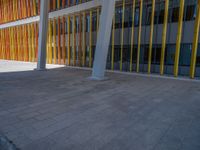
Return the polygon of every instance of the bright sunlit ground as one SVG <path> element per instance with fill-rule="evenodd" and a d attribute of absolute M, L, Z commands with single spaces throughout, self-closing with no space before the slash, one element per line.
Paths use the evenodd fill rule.
<path fill-rule="evenodd" d="M 7 72 L 15 72 L 26 71 L 30 71 L 36 69 L 37 63 L 25 62 L 10 61 L 4 60 L 0 60 L 0 73 Z M 51 65 L 47 64 L 47 69 L 59 68 L 65 66 L 63 65 Z"/>

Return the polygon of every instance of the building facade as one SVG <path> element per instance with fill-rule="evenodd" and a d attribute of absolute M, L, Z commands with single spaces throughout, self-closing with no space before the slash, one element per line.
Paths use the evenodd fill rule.
<path fill-rule="evenodd" d="M 200 13 L 200 0 L 122 0 L 116 2 L 115 13 L 113 19 L 112 33 L 107 61 L 107 69 L 129 72 L 133 72 L 154 73 L 162 75 L 187 76 L 193 78 L 200 77 L 200 40 L 198 37 L 199 33 Z M 73 66 L 88 67 L 92 67 L 94 58 L 96 44 L 99 25 L 100 22 L 101 6 L 67 15 L 63 15 L 49 19 L 48 26 L 47 55 L 47 63 L 52 64 L 64 64 Z M 27 23 L 22 25 L 12 26 L 7 27 L 4 25 L 17 21 L 22 21 L 31 18 L 37 17 L 40 13 L 40 1 L 36 0 L 0 0 L 0 59 L 37 62 L 38 41 L 39 31 L 38 22 Z M 75 8 L 79 5 L 86 5 L 94 0 L 87 1 L 85 0 L 50 0 L 49 8 L 49 12 L 53 14 L 65 9 Z"/>

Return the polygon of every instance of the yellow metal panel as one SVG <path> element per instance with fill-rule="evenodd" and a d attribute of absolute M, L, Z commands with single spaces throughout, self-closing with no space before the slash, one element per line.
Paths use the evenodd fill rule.
<path fill-rule="evenodd" d="M 14 60 L 14 56 L 13 45 L 13 28 L 11 26 L 10 30 L 10 34 L 11 42 L 11 60 Z"/>
<path fill-rule="evenodd" d="M 0 40 L 2 43 L 0 46 L 0 59 L 2 59 L 2 49 L 4 42 L 3 44 L 2 34 L 2 30 L 0 30 Z"/>
<path fill-rule="evenodd" d="M 180 0 L 180 6 L 179 15 L 178 30 L 177 36 L 176 47 L 175 59 L 174 66 L 174 76 L 176 77 L 178 76 L 179 60 L 180 54 L 180 50 L 182 35 L 183 18 L 184 12 L 184 0 Z"/>
<path fill-rule="evenodd" d="M 49 35 L 50 33 L 49 40 L 49 46 L 50 48 L 49 51 L 50 49 L 49 56 L 50 54 L 49 63 L 52 64 L 52 58 L 53 54 L 52 49 L 52 22 L 50 19 L 49 24 L 50 22 L 49 29 Z"/>
<path fill-rule="evenodd" d="M 121 45 L 120 60 L 120 71 L 122 71 L 123 67 L 122 69 L 123 65 L 122 67 L 123 63 L 123 55 L 124 41 L 124 25 L 125 11 L 125 0 L 123 0 L 122 13 L 122 22 L 121 37 Z"/>
<path fill-rule="evenodd" d="M 34 63 L 35 59 L 35 35 L 34 24 L 32 22 L 31 26 L 32 32 L 32 60 Z"/>
<path fill-rule="evenodd" d="M 82 54 L 83 52 L 82 56 L 83 54 L 82 59 L 82 65 L 85 66 L 86 54 L 86 15 L 84 11 L 83 14 L 83 30 L 82 34 L 83 38 L 82 47 Z"/>
<path fill-rule="evenodd" d="M 193 43 L 192 48 L 191 62 L 190 67 L 190 77 L 193 78 L 195 77 L 196 61 L 197 54 L 198 42 L 199 35 L 200 21 L 200 0 L 198 0 L 197 14 L 196 17 L 194 31 Z"/>
<path fill-rule="evenodd" d="M 57 0 L 57 8 L 60 9 L 60 0 Z"/>
<path fill-rule="evenodd" d="M 167 29 L 168 18 L 168 14 L 169 0 L 165 0 L 165 6 L 164 21 L 163 27 L 162 40 L 162 44 L 161 55 L 160 70 L 160 75 L 163 75 L 164 73 L 164 67 L 165 55 L 166 43 Z"/>
<path fill-rule="evenodd" d="M 31 46 L 32 48 L 31 43 L 31 26 L 32 25 L 28 24 L 28 39 L 29 53 L 29 60 L 31 63 L 32 57 L 32 49 Z M 21 35 L 21 34 L 22 33 L 18 34 Z M 21 48 L 17 49 L 20 50 L 20 49 Z"/>
<path fill-rule="evenodd" d="M 25 46 L 25 61 L 28 61 L 28 46 L 27 48 L 28 44 L 28 40 L 27 37 L 28 39 L 27 34 L 27 25 L 24 26 L 24 31 L 25 43 L 24 42 Z"/>
<path fill-rule="evenodd" d="M 65 24 L 65 16 L 63 16 L 62 19 L 62 40 L 63 38 L 62 43 L 62 55 L 63 63 L 66 64 L 66 42 L 65 29 L 66 29 Z"/>
<path fill-rule="evenodd" d="M 22 37 L 23 45 L 22 43 L 23 56 L 23 61 L 26 61 L 26 56 L 25 58 L 26 54 L 25 45 L 26 41 L 25 30 L 25 25 L 23 25 L 22 28 L 22 33 L 20 33 L 24 36 Z"/>
<path fill-rule="evenodd" d="M 46 48 L 46 63 L 49 63 L 49 20 L 48 23 L 48 28 L 47 35 Z"/>
<path fill-rule="evenodd" d="M 81 19 L 82 21 L 82 16 L 83 15 L 79 14 L 78 21 L 79 25 L 78 26 L 78 32 L 79 30 L 78 37 L 78 65 L 81 66 L 82 66 L 82 24 Z"/>
<path fill-rule="evenodd" d="M 133 50 L 134 46 L 133 48 L 134 42 L 134 27 L 135 21 L 134 23 L 135 17 L 135 0 L 133 0 L 132 9 L 132 21 L 131 36 L 131 44 L 130 59 L 130 72 L 132 72 L 133 66 L 132 68 L 133 60 Z"/>
<path fill-rule="evenodd" d="M 152 7 L 151 22 L 150 37 L 149 48 L 148 63 L 148 72 L 150 75 L 151 71 L 151 67 L 152 53 L 152 49 L 153 39 L 154 25 L 154 21 L 155 7 L 155 0 L 152 0 Z"/>
<path fill-rule="evenodd" d="M 57 62 L 57 51 L 56 38 L 56 20 L 54 17 L 53 24 L 53 44 L 54 50 L 53 54 L 54 58 L 54 64 L 58 63 Z"/>
<path fill-rule="evenodd" d="M 57 35 L 58 39 L 57 42 L 58 40 L 58 64 L 61 64 L 61 30 L 60 32 L 61 28 L 60 24 L 61 22 L 60 21 L 60 17 L 58 17 L 58 21 L 57 24 L 58 22 L 57 26 L 58 36 Z"/>
<path fill-rule="evenodd" d="M 92 37 L 93 39 L 92 34 L 92 10 L 90 10 L 90 26 L 89 39 L 89 67 L 92 67 Z"/>
<path fill-rule="evenodd" d="M 137 59 L 136 72 L 139 72 L 140 62 L 140 56 L 141 42 L 141 36 L 142 24 L 142 20 L 143 6 L 143 0 L 140 0 L 140 15 L 139 24 L 138 39 L 138 46 L 137 55 Z"/>
<path fill-rule="evenodd" d="M 36 14 L 36 0 L 33 0 L 33 11 L 35 17 Z"/>
<path fill-rule="evenodd" d="M 67 18 L 68 22 L 67 20 L 68 25 L 67 23 L 68 31 L 68 65 L 70 65 L 71 54 L 70 45 L 70 16 L 68 16 Z"/>
<path fill-rule="evenodd" d="M 22 54 L 22 48 L 23 38 L 23 34 L 22 36 L 23 29 L 22 31 L 23 27 L 21 26 L 19 26 L 19 37 L 18 48 L 19 46 L 18 51 L 18 56 L 20 61 L 23 61 Z"/>
<path fill-rule="evenodd" d="M 76 64 L 76 17 L 77 16 L 73 15 L 73 66 L 77 65 Z"/>
<path fill-rule="evenodd" d="M 3 41 L 2 48 L 2 58 L 5 59 L 5 29 L 3 29 L 2 34 Z"/>
<path fill-rule="evenodd" d="M 111 70 L 114 70 L 114 60 L 115 46 L 115 9 L 114 11 L 113 21 L 112 34 L 112 54 L 111 58 L 112 56 L 111 61 Z"/>

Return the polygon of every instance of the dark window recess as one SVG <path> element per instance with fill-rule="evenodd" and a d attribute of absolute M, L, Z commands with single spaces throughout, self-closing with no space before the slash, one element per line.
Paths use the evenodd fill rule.
<path fill-rule="evenodd" d="M 137 49 L 137 45 L 136 45 L 133 50 L 133 57 L 132 55 L 133 59 L 133 63 L 136 63 L 137 59 L 137 51 L 138 53 Z"/>
<path fill-rule="evenodd" d="M 62 27 L 62 23 L 60 23 L 60 31 L 61 35 L 63 31 Z"/>
<path fill-rule="evenodd" d="M 147 64 L 148 62 L 149 48 L 149 46 L 145 46 L 144 53 L 144 63 Z"/>
<path fill-rule="evenodd" d="M 146 25 L 150 25 L 151 21 L 151 13 L 153 12 L 148 12 L 146 21 Z"/>
<path fill-rule="evenodd" d="M 196 60 L 196 64 L 199 68 L 200 64 L 200 44 L 198 44 L 198 47 Z"/>
<path fill-rule="evenodd" d="M 124 28 L 128 28 L 129 26 L 129 22 L 124 22 Z"/>
<path fill-rule="evenodd" d="M 118 28 L 121 28 L 122 24 L 120 23 L 116 23 L 115 26 L 116 30 Z"/>
<path fill-rule="evenodd" d="M 200 66 L 200 56 L 197 56 L 196 63 L 197 66 Z"/>
<path fill-rule="evenodd" d="M 155 11 L 154 18 L 154 24 L 157 24 L 158 20 L 158 13 L 159 12 Z"/>
<path fill-rule="evenodd" d="M 87 16 L 86 19 L 86 32 L 89 32 L 89 20 Z"/>
<path fill-rule="evenodd" d="M 119 46 L 115 46 L 115 51 L 114 60 L 115 62 L 119 62 L 120 60 L 120 47 Z"/>
<path fill-rule="evenodd" d="M 129 46 L 125 46 L 123 50 L 123 62 L 130 62 L 130 47 Z"/>
<path fill-rule="evenodd" d="M 165 65 L 174 65 L 175 51 L 175 45 L 166 45 L 165 58 Z"/>
<path fill-rule="evenodd" d="M 134 19 L 135 26 L 138 26 L 139 24 L 139 20 L 140 10 L 141 9 L 137 8 L 135 10 L 135 19 L 134 17 L 135 21 Z"/>
<path fill-rule="evenodd" d="M 162 24 L 163 24 L 164 20 L 164 10 L 161 10 L 159 16 L 159 22 L 157 23 Z"/>
<path fill-rule="evenodd" d="M 96 13 L 93 17 L 92 22 L 92 30 L 93 32 L 97 30 L 97 16 Z"/>
<path fill-rule="evenodd" d="M 160 63 L 161 53 L 161 48 L 156 48 L 155 52 L 156 50 L 155 63 L 158 64 Z"/>
<path fill-rule="evenodd" d="M 152 8 L 151 4 L 150 6 L 147 6 L 147 10 L 146 19 L 146 23 L 144 24 L 149 25 L 150 25 L 151 21 Z"/>
<path fill-rule="evenodd" d="M 186 12 L 186 16 L 185 20 L 187 21 L 194 20 L 195 16 L 195 5 L 188 5 L 187 8 Z"/>
<path fill-rule="evenodd" d="M 70 20 L 70 33 L 72 33 L 72 29 L 73 25 L 71 18 Z"/>
<path fill-rule="evenodd" d="M 172 17 L 172 22 L 178 22 L 179 16 L 179 7 L 175 7 L 177 8 L 173 8 Z"/>
<path fill-rule="evenodd" d="M 154 58 L 156 50 L 153 46 L 152 51 L 152 55 L 151 60 L 152 64 L 155 64 Z"/>

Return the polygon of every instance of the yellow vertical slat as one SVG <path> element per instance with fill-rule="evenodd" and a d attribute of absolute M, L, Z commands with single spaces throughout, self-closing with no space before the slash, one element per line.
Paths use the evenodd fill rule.
<path fill-rule="evenodd" d="M 58 41 L 57 39 L 58 43 L 58 64 L 61 64 L 61 34 L 60 29 L 61 31 L 61 26 L 60 17 L 58 17 L 58 25 L 57 23 L 58 27 L 57 25 L 58 35 Z"/>
<path fill-rule="evenodd" d="M 4 39 L 4 29 L 2 29 L 1 32 L 1 39 L 2 43 L 1 48 L 1 59 L 4 59 L 4 44 L 5 46 Z"/>
<path fill-rule="evenodd" d="M 34 24 L 32 22 L 31 26 L 32 32 L 32 60 L 34 63 L 35 59 L 35 35 Z"/>
<path fill-rule="evenodd" d="M 2 43 L 0 46 L 0 59 L 2 59 L 2 47 L 3 43 L 2 34 L 2 30 L 0 30 L 0 40 Z M 1 3 L 1 0 L 0 1 Z M 1 10 L 0 12 L 1 13 Z M 1 15 L 2 14 L 0 14 L 0 15 Z"/>
<path fill-rule="evenodd" d="M 123 67 L 123 55 L 124 41 L 124 25 L 125 11 L 125 0 L 123 0 L 122 13 L 122 22 L 121 37 L 121 44 L 120 59 L 120 71 L 122 71 Z"/>
<path fill-rule="evenodd" d="M 2 48 L 2 59 L 5 59 L 5 29 L 3 29 L 2 32 L 2 37 L 3 41 Z"/>
<path fill-rule="evenodd" d="M 22 46 L 21 44 L 22 48 L 23 57 L 22 61 L 25 61 L 25 39 L 26 41 L 25 37 L 24 32 L 25 34 L 24 30 L 25 32 L 25 24 L 24 26 L 23 24 L 21 33 L 22 35 Z"/>
<path fill-rule="evenodd" d="M 13 51 L 13 31 L 11 26 L 10 31 L 10 45 L 11 49 L 10 47 L 11 52 L 10 55 L 11 55 L 10 59 L 13 60 L 14 60 L 13 56 L 14 58 Z"/>
<path fill-rule="evenodd" d="M 57 47 L 56 42 L 56 20 L 54 17 L 53 22 L 53 40 L 54 54 L 53 52 L 54 60 L 54 64 L 58 63 L 57 62 L 57 50 L 56 45 Z"/>
<path fill-rule="evenodd" d="M 142 24 L 142 20 L 143 6 L 143 0 L 140 0 L 140 16 L 139 19 L 140 17 L 139 22 L 138 39 L 138 44 L 137 55 L 137 59 L 136 72 L 139 72 L 140 64 L 140 56 L 141 42 L 141 38 Z"/>
<path fill-rule="evenodd" d="M 191 58 L 190 71 L 190 77 L 193 79 L 195 77 L 196 61 L 197 54 L 198 42 L 199 35 L 200 21 L 200 0 L 198 0 L 197 13 L 195 22 L 194 33 L 193 39 L 192 50 Z"/>
<path fill-rule="evenodd" d="M 174 76 L 177 77 L 178 75 L 179 62 L 180 52 L 181 43 L 182 35 L 183 18 L 184 12 L 184 0 L 180 0 L 180 6 L 179 15 L 178 30 L 177 34 L 176 47 L 175 57 L 174 68 Z"/>
<path fill-rule="evenodd" d="M 49 63 L 52 64 L 52 22 L 53 21 L 49 20 Z"/>
<path fill-rule="evenodd" d="M 17 49 L 18 49 L 17 53 L 18 61 L 20 61 L 20 33 L 21 35 L 20 30 L 20 26 L 17 26 Z"/>
<path fill-rule="evenodd" d="M 79 33 L 78 34 L 78 64 L 81 68 L 82 64 L 82 20 L 81 22 L 82 18 L 82 16 L 83 15 L 79 14 L 78 21 L 79 24 L 78 29 Z"/>
<path fill-rule="evenodd" d="M 83 39 L 82 46 L 82 54 L 83 52 L 82 56 L 83 54 L 82 59 L 82 65 L 85 66 L 86 54 L 85 56 L 86 50 L 86 14 L 87 13 L 83 12 L 83 33 L 82 31 L 83 36 L 82 34 L 83 38 L 81 39 Z"/>
<path fill-rule="evenodd" d="M 20 58 L 19 56 L 21 62 L 22 60 L 23 62 L 23 56 L 22 55 L 23 51 L 22 47 L 23 49 L 22 45 L 23 41 L 23 34 L 22 36 L 23 27 L 21 26 L 19 26 L 20 34 L 20 36 L 19 41 L 20 39 L 19 45 L 20 49 L 19 47 L 19 52 Z M 31 45 L 30 44 L 30 46 L 31 46 Z"/>
<path fill-rule="evenodd" d="M 49 35 L 50 31 L 49 33 L 50 27 L 49 28 L 50 25 L 48 20 L 48 28 L 47 35 L 46 48 L 46 63 L 50 64 L 49 63 L 49 57 L 50 59 L 49 52 L 50 51 L 49 48 L 50 50 L 49 43 L 49 38 L 50 36 Z"/>
<path fill-rule="evenodd" d="M 67 20 L 67 26 L 68 30 L 67 28 L 68 32 L 68 64 L 69 66 L 71 62 L 70 58 L 71 60 L 71 55 L 70 42 L 70 38 L 71 40 L 70 35 L 71 37 L 70 32 L 70 16 L 68 16 L 67 18 L 68 22 Z"/>
<path fill-rule="evenodd" d="M 27 30 L 26 32 L 27 28 L 27 25 L 25 25 L 24 28 L 24 39 L 25 37 L 24 44 L 25 45 L 24 48 L 25 49 L 24 56 L 24 60 L 27 61 L 28 60 L 28 56 L 27 49 L 28 49 L 27 44 L 28 46 L 27 41 L 27 37 L 28 39 L 27 34 Z"/>
<path fill-rule="evenodd" d="M 2 40 L 3 38 L 2 42 L 3 40 L 2 49 L 2 59 L 5 59 L 5 35 L 4 37 L 5 33 L 4 35 L 5 30 L 3 28 L 2 33 Z"/>
<path fill-rule="evenodd" d="M 160 70 L 160 75 L 163 75 L 164 73 L 164 68 L 165 56 L 166 42 L 167 30 L 168 18 L 168 14 L 169 0 L 165 0 L 165 6 L 164 21 L 163 27 L 162 40 L 162 44 L 161 55 Z"/>
<path fill-rule="evenodd" d="M 3 38 L 2 42 L 3 40 L 2 49 L 2 59 L 5 59 L 5 55 L 4 51 L 5 47 L 4 49 L 5 45 L 5 39 L 4 34 L 5 30 L 3 28 L 2 33 L 2 40 Z"/>
<path fill-rule="evenodd" d="M 15 58 L 16 54 L 15 56 L 15 27 L 12 27 L 12 39 L 13 37 L 12 41 L 13 39 L 12 43 L 13 42 L 12 46 L 13 52 L 13 60 L 17 60 Z"/>
<path fill-rule="evenodd" d="M 62 55 L 63 63 L 66 64 L 66 42 L 65 29 L 66 29 L 65 24 L 65 16 L 63 16 L 62 19 L 62 40 L 63 38 L 62 43 Z"/>
<path fill-rule="evenodd" d="M 60 0 L 57 0 L 57 8 L 60 9 Z"/>
<path fill-rule="evenodd" d="M 2 34 L 2 30 L 0 30 L 0 40 L 2 43 L 0 46 L 0 59 L 2 59 L 2 49 L 3 43 Z M 0 2 L 1 2 L 1 1 L 0 0 Z M 0 12 L 1 13 L 1 10 Z M 0 15 L 1 15 L 2 14 L 0 14 Z"/>
<path fill-rule="evenodd" d="M 13 13 L 14 20 L 16 20 L 16 9 L 15 11 L 16 5 L 15 7 L 16 3 L 16 0 L 13 0 L 13 11 L 14 15 Z"/>
<path fill-rule="evenodd" d="M 133 51 L 134 45 L 133 47 L 134 43 L 134 28 L 135 20 L 134 22 L 135 18 L 135 0 L 133 0 L 132 9 L 132 21 L 131 36 L 131 44 L 130 59 L 130 72 L 132 72 L 133 68 Z"/>
<path fill-rule="evenodd" d="M 77 16 L 73 15 L 73 66 L 77 65 L 76 64 L 76 17 Z"/>
<path fill-rule="evenodd" d="M 155 0 L 152 0 L 152 5 L 151 20 L 150 34 L 149 47 L 148 62 L 148 71 L 149 75 L 151 72 L 151 68 L 152 54 L 152 49 L 153 39 L 154 25 L 154 21 L 155 7 Z"/>
<path fill-rule="evenodd" d="M 9 40 L 9 44 L 10 56 L 10 60 L 12 60 L 12 37 L 11 28 L 8 28 Z"/>
<path fill-rule="evenodd" d="M 90 26 L 89 39 L 89 67 L 92 67 L 92 42 L 93 41 L 92 37 L 93 39 L 92 34 L 92 10 L 90 10 Z"/>
<path fill-rule="evenodd" d="M 31 28 L 29 23 L 28 25 L 28 40 L 29 54 L 29 61 L 33 60 L 32 59 L 32 55 L 31 42 L 31 30 L 30 32 Z"/>
<path fill-rule="evenodd" d="M 116 13 L 114 9 L 113 23 L 112 28 L 112 48 L 111 61 L 111 70 L 114 70 L 114 60 L 115 46 L 115 19 L 116 15 L 115 17 Z"/>
<path fill-rule="evenodd" d="M 36 0 L 33 0 L 33 11 L 35 17 L 36 14 Z"/>

